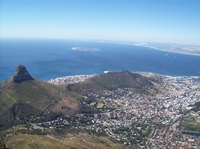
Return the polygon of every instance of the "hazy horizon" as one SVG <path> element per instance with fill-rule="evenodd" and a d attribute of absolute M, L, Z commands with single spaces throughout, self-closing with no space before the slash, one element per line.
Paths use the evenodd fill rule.
<path fill-rule="evenodd" d="M 112 0 L 108 1 L 92 0 L 74 0 L 76 1 L 68 0 L 47 0 L 42 1 L 36 0 L 20 0 L 16 1 L 12 0 L 1 0 L 1 20 L 0 29 L 1 31 L 0 38 L 17 38 L 56 39 L 69 39 L 92 40 L 105 40 L 122 41 L 145 42 L 174 43 L 181 44 L 200 45 L 199 41 L 200 37 L 200 20 L 199 16 L 200 12 L 200 1 L 194 0 L 191 1 L 187 0 L 182 1 L 152 0 L 144 0 L 140 1 L 136 0 Z"/>

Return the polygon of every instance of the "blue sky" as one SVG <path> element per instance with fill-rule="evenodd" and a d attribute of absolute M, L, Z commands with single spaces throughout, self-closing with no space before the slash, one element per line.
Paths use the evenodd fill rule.
<path fill-rule="evenodd" d="M 191 44 L 200 45 L 200 0 L 1 0 L 0 3 L 1 7 L 0 14 L 0 38 L 53 38 L 57 39 L 62 38 L 66 39 L 117 40 L 123 40 L 141 42 L 170 42 L 184 44 Z"/>

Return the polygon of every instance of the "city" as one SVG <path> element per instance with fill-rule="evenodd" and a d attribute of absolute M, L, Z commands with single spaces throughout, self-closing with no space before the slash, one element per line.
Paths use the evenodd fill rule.
<path fill-rule="evenodd" d="M 187 148 L 197 148 L 200 144 L 199 131 L 196 136 L 190 134 L 191 131 L 183 130 L 182 121 L 188 118 L 194 120 L 200 127 L 200 119 L 199 112 L 190 111 L 194 106 L 194 104 L 200 101 L 200 83 L 197 81 L 198 77 L 177 77 L 165 76 L 149 73 L 141 73 L 145 76 L 151 78 L 158 78 L 162 79 L 162 83 L 156 86 L 157 90 L 155 90 L 155 96 L 135 93 L 131 88 L 120 88 L 116 90 L 106 91 L 104 96 L 93 93 L 91 93 L 84 97 L 83 104 L 99 110 L 97 113 L 91 114 L 79 114 L 74 118 L 58 118 L 54 121 L 35 123 L 42 128 L 54 128 L 63 130 L 69 127 L 72 129 L 89 131 L 95 134 L 104 134 L 115 140 L 128 146 L 136 146 L 142 148 L 176 148 L 180 147 Z M 69 83 L 78 82 L 77 80 L 82 81 L 88 77 L 76 76 L 70 79 Z M 67 84 L 67 81 L 61 80 L 58 82 L 50 81 L 61 85 L 60 81 Z"/>

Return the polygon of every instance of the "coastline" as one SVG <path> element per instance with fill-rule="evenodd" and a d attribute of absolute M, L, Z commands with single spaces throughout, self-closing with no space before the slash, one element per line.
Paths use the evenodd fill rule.
<path fill-rule="evenodd" d="M 37 42 L 34 40 L 20 42 L 16 41 L 12 42 L 12 45 L 10 40 L 2 43 L 2 60 L 0 81 L 2 82 L 12 76 L 16 64 L 25 64 L 31 73 L 38 79 L 47 81 L 54 78 L 71 75 L 79 75 L 84 74 L 88 75 L 93 74 L 101 74 L 105 70 L 118 71 L 122 70 L 151 72 L 165 75 L 180 76 L 184 75 L 188 76 L 195 75 L 199 76 L 200 74 L 199 66 L 200 62 L 200 55 L 188 53 L 171 51 L 164 49 L 168 47 L 158 48 L 142 43 L 126 42 L 128 43 L 112 42 L 105 42 L 105 46 L 99 43 L 97 44 L 92 42 L 90 43 L 80 42 L 80 43 L 69 41 L 54 41 L 56 42 L 43 41 Z M 92 47 L 100 49 L 100 52 L 95 52 L 73 51 L 71 47 L 86 47 L 90 48 Z M 48 47 L 49 50 L 42 50 L 43 46 Z M 39 48 L 34 48 L 35 43 L 37 43 Z M 172 54 L 168 53 L 168 57 L 166 56 L 166 52 L 172 52 Z M 30 51 L 25 49 L 30 46 Z M 157 51 L 166 51 L 164 52 L 155 52 Z M 178 56 L 173 56 L 173 55 L 181 54 Z M 107 44 L 111 44 L 108 47 Z M 28 55 L 29 59 L 26 59 Z"/>
<path fill-rule="evenodd" d="M 140 47 L 144 47 L 152 49 L 161 51 L 174 53 L 181 54 L 189 55 L 196 56 L 200 56 L 200 47 L 199 46 L 199 50 L 197 50 L 199 53 L 199 54 L 194 52 L 195 53 L 191 52 L 188 52 L 184 51 L 184 52 L 173 50 L 168 49 L 164 49 L 159 47 L 148 45 L 148 43 L 132 43 L 134 44 L 128 43 L 118 43 L 116 44 L 128 45 L 132 46 L 131 45 Z M 174 46 L 168 48 L 179 48 L 184 50 L 183 47 L 172 47 Z M 104 43 L 106 43 L 105 41 Z"/>
<path fill-rule="evenodd" d="M 96 74 L 92 75 L 80 75 L 68 76 L 60 77 L 53 79 L 53 78 L 47 81 L 47 83 L 59 85 L 64 85 L 77 83 L 83 81 L 92 77 L 96 75 Z"/>
<path fill-rule="evenodd" d="M 67 76 L 55 78 L 53 78 L 47 81 L 49 83 L 61 85 L 71 84 L 83 81 L 92 77 L 96 75 L 101 75 L 99 74 L 87 75 L 83 75 L 79 74 L 81 75 Z M 159 48 L 154 46 L 146 45 L 145 45 L 146 43 L 133 44 L 127 43 L 115 43 L 117 44 L 130 45 L 148 48 L 155 50 L 167 52 L 179 54 L 189 55 L 196 56 L 200 56 L 200 54 L 194 53 L 185 52 L 175 51 Z M 200 75 L 198 76 L 179 76 L 167 75 L 151 72 L 145 72 L 135 71 L 137 72 L 130 71 L 133 73 L 138 73 L 140 74 L 149 76 L 149 75 L 166 77 L 179 78 L 191 79 L 191 78 L 195 79 L 194 78 L 198 80 L 199 78 L 200 80 Z M 78 47 L 72 47 L 72 50 L 79 51 L 99 51 L 99 49 L 98 48 L 94 48 Z M 106 43 L 110 44 L 111 42 L 100 41 L 102 42 L 100 43 Z M 104 73 L 113 72 L 111 71 L 104 71 Z M 124 70 L 119 70 L 121 71 L 116 71 L 114 72 L 119 72 Z"/>
<path fill-rule="evenodd" d="M 196 56 L 200 56 L 200 54 L 187 52 L 183 52 L 170 50 L 159 48 L 152 46 L 148 46 L 136 44 L 134 44 L 132 45 L 144 47 L 152 49 L 161 51 L 174 53 L 181 54 L 189 55 Z M 200 51 L 199 50 L 199 52 L 200 52 Z"/>
<path fill-rule="evenodd" d="M 52 79 L 46 81 L 47 83 L 59 85 L 64 85 L 73 84 L 84 81 L 92 77 L 99 75 L 102 75 L 100 74 L 95 74 L 91 75 L 82 75 L 66 76 L 56 78 L 52 78 Z M 200 81 L 200 76 L 176 76 L 164 75 L 156 73 L 148 72 L 135 72 L 129 71 L 132 73 L 137 73 L 142 75 L 146 77 L 156 77 L 171 78 L 183 80 L 194 80 L 198 82 Z M 104 74 L 111 72 L 114 72 L 112 71 L 104 71 L 103 75 Z M 122 72 L 120 71 L 113 71 L 116 72 Z"/>

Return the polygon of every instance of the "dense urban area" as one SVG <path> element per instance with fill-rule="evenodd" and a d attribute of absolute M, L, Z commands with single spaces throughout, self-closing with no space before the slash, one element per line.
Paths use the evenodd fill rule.
<path fill-rule="evenodd" d="M 101 96 L 92 92 L 84 97 L 83 104 L 99 110 L 95 113 L 79 114 L 75 117 L 68 118 L 64 117 L 60 117 L 52 121 L 30 123 L 33 126 L 42 129 L 47 128 L 52 129 L 54 128 L 62 130 L 69 128 L 73 130 L 86 130 L 92 133 L 106 135 L 114 140 L 122 143 L 127 146 L 136 146 L 140 148 L 199 148 L 200 144 L 200 110 L 190 110 L 195 107 L 193 106 L 200 101 L 200 82 L 198 82 L 198 77 L 176 77 L 147 73 L 143 73 L 141 74 L 147 77 L 162 78 L 162 83 L 156 86 L 159 91 L 157 92 L 155 97 L 149 97 L 149 96 L 136 93 L 130 88 L 121 88 L 114 90 L 105 92 L 105 96 Z M 93 76 L 82 75 L 78 76 L 64 77 L 50 80 L 49 83 L 59 84 L 59 85 L 76 83 Z"/>

